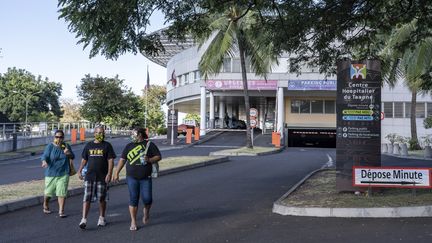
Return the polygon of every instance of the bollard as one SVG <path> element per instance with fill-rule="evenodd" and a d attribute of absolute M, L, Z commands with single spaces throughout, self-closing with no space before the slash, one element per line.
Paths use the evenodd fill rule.
<path fill-rule="evenodd" d="M 13 141 L 12 151 L 16 151 L 17 149 L 17 133 L 12 133 L 12 137 Z"/>
<path fill-rule="evenodd" d="M 280 146 L 280 133 L 278 132 L 272 132 L 272 143 L 275 147 L 279 148 Z"/>
<path fill-rule="evenodd" d="M 198 141 L 200 138 L 200 128 L 199 127 L 195 127 L 194 133 L 195 131 L 194 137 L 194 141 Z"/>
<path fill-rule="evenodd" d="M 72 130 L 71 128 L 71 143 L 74 144 L 77 142 L 77 129 L 73 128 Z"/>
<path fill-rule="evenodd" d="M 80 128 L 80 141 L 84 142 L 85 140 L 85 128 Z"/>
<path fill-rule="evenodd" d="M 189 128 L 185 130 L 187 131 L 186 135 L 186 144 L 190 144 L 192 141 L 192 133 L 193 129 Z"/>

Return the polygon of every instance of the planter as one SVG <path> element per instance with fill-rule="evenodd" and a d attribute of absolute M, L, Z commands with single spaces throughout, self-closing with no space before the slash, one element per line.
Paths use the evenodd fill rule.
<path fill-rule="evenodd" d="M 391 144 L 387 144 L 387 150 L 389 154 L 392 154 L 393 152 L 393 145 Z"/>
<path fill-rule="evenodd" d="M 427 158 L 432 158 L 432 150 L 431 146 L 425 146 L 424 151 L 424 157 Z"/>
<path fill-rule="evenodd" d="M 399 144 L 394 144 L 393 147 L 393 154 L 396 155 L 400 155 L 400 149 Z"/>
<path fill-rule="evenodd" d="M 387 153 L 388 152 L 387 148 L 387 144 L 382 144 L 381 149 L 381 153 Z"/>
<path fill-rule="evenodd" d="M 400 152 L 402 156 L 408 156 L 408 149 L 407 144 L 404 143 L 400 145 Z"/>

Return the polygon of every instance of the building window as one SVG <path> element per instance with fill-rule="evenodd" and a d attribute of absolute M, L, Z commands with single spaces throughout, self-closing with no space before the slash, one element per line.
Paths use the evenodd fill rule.
<path fill-rule="evenodd" d="M 416 103 L 416 118 L 425 118 L 425 103 Z"/>
<path fill-rule="evenodd" d="M 386 118 L 393 118 L 393 103 L 391 102 L 384 102 L 384 114 Z"/>
<path fill-rule="evenodd" d="M 223 68 L 222 72 L 226 72 L 228 73 L 232 71 L 231 66 L 231 58 L 224 58 L 223 63 Z"/>
<path fill-rule="evenodd" d="M 432 116 L 432 103 L 429 103 L 428 101 L 427 106 L 427 114 L 428 118 L 430 116 Z"/>
<path fill-rule="evenodd" d="M 310 101 L 308 100 L 301 100 L 300 103 L 300 113 L 303 113 L 310 114 Z"/>
<path fill-rule="evenodd" d="M 300 101 L 298 100 L 292 100 L 291 103 L 291 113 L 299 113 L 300 111 Z"/>
<path fill-rule="evenodd" d="M 411 102 L 405 102 L 405 118 L 410 118 L 411 116 Z"/>
<path fill-rule="evenodd" d="M 324 113 L 323 102 L 323 100 L 311 100 L 311 112 L 314 113 L 320 113 L 320 114 Z"/>
<path fill-rule="evenodd" d="M 404 117 L 403 102 L 394 102 L 394 118 L 402 118 Z"/>
<path fill-rule="evenodd" d="M 241 71 L 240 59 L 238 58 L 233 58 L 232 61 L 232 72 L 235 73 L 240 73 Z"/>
<path fill-rule="evenodd" d="M 184 80 L 185 78 L 184 83 L 187 84 L 189 83 L 189 73 L 186 73 L 184 76 Z"/>
<path fill-rule="evenodd" d="M 194 82 L 198 82 L 200 79 L 200 72 L 198 71 L 194 71 Z"/>
<path fill-rule="evenodd" d="M 325 103 L 325 113 L 328 114 L 335 114 L 335 101 L 333 100 L 326 100 L 324 101 Z"/>

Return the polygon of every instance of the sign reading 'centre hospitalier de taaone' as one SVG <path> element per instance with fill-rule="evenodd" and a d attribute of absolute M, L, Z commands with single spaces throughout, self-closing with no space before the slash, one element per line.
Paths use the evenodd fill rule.
<path fill-rule="evenodd" d="M 337 175 L 336 182 L 338 191 L 350 191 L 354 190 L 352 183 L 352 166 L 370 166 L 377 167 L 381 166 L 381 153 L 380 149 L 381 137 L 381 122 L 380 117 L 381 95 L 381 71 L 380 62 L 376 60 L 355 61 L 345 60 L 338 63 L 337 78 L 337 139 L 336 161 Z"/>

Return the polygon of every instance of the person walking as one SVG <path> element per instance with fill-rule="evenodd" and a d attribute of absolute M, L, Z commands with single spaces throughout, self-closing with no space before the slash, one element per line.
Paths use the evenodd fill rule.
<path fill-rule="evenodd" d="M 82 161 L 78 170 L 79 179 L 84 180 L 84 190 L 83 205 L 82 218 L 79 224 L 80 229 L 85 229 L 87 224 L 87 218 L 91 201 L 97 199 L 99 202 L 99 217 L 97 226 L 105 226 L 106 224 L 105 216 L 108 185 L 111 180 L 114 164 L 114 160 L 116 156 L 112 146 L 109 142 L 104 141 L 105 137 L 105 132 L 103 127 L 96 127 L 94 133 L 94 141 L 87 143 L 82 152 Z M 87 165 L 87 171 L 84 177 L 82 171 Z"/>
<path fill-rule="evenodd" d="M 143 214 L 143 223 L 146 224 L 149 222 L 150 210 L 153 201 L 152 196 L 152 180 L 151 176 L 152 172 L 152 164 L 161 160 L 161 155 L 157 146 L 148 140 L 148 137 L 144 128 L 135 128 L 131 137 L 132 138 L 132 142 L 126 145 L 122 153 L 114 175 L 113 180 L 117 182 L 119 181 L 119 174 L 125 164 L 126 164 L 126 177 L 129 193 L 129 209 L 131 221 L 130 228 L 131 232 L 137 230 L 137 225 L 136 220 L 140 195 L 141 193 L 141 198 L 144 205 Z"/>
<path fill-rule="evenodd" d="M 59 209 L 58 213 L 60 218 L 64 218 L 68 216 L 64 213 L 65 201 L 68 190 L 69 176 L 71 172 L 71 168 L 74 157 L 75 157 L 69 144 L 64 143 L 64 132 L 61 130 L 56 130 L 54 137 L 54 141 L 46 146 L 41 157 L 42 167 L 45 168 L 45 183 L 43 207 L 43 213 L 50 214 L 49 203 L 50 198 L 56 196 L 58 201 Z"/>

